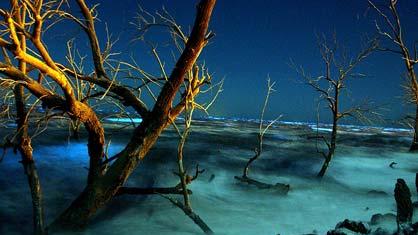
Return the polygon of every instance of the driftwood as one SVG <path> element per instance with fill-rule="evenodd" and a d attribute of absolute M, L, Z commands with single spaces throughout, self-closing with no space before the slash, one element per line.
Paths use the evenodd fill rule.
<path fill-rule="evenodd" d="M 241 176 L 235 176 L 235 179 L 248 184 L 256 186 L 259 189 L 266 189 L 275 190 L 280 193 L 283 194 L 287 194 L 290 189 L 290 185 L 286 184 L 278 183 L 274 184 L 270 184 L 258 181 L 245 176 L 239 177 Z"/>
<path fill-rule="evenodd" d="M 397 184 L 396 182 L 394 193 L 395 191 L 395 197 L 397 208 L 397 220 L 398 230 L 399 230 L 405 225 L 409 226 L 411 224 L 412 220 L 413 212 L 413 208 L 411 199 L 411 195 L 410 191 L 408 187 L 403 179 L 397 179 Z"/>
<path fill-rule="evenodd" d="M 128 187 L 121 187 L 118 191 L 116 195 L 118 196 L 123 195 L 138 195 L 157 194 L 183 194 L 183 190 L 179 187 L 175 186 L 176 187 L 160 187 L 148 188 Z M 187 190 L 188 195 L 189 194 L 193 194 L 191 190 Z"/>

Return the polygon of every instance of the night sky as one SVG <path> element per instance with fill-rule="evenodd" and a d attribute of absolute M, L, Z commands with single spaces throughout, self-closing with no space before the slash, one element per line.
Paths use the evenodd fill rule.
<path fill-rule="evenodd" d="M 272 118 L 283 113 L 283 119 L 293 121 L 314 121 L 316 116 L 316 93 L 309 87 L 301 83 L 301 79 L 289 63 L 292 60 L 313 75 L 320 75 L 323 67 L 317 45 L 316 34 L 325 34 L 330 36 L 335 32 L 340 43 L 353 55 L 358 52 L 366 35 L 370 37 L 376 34 L 374 20 L 379 18 L 374 11 L 368 9 L 367 0 L 325 0 L 317 1 L 295 0 L 269 0 L 247 1 L 218 0 L 211 23 L 211 30 L 217 34 L 205 49 L 200 58 L 214 74 L 216 80 L 225 78 L 224 92 L 210 113 L 217 116 L 253 118 L 258 117 L 266 89 L 266 79 L 268 74 L 277 84 L 277 92 L 272 95 L 266 118 Z M 343 105 L 360 102 L 364 99 L 372 100 L 378 105 L 385 105 L 386 111 L 381 111 L 385 118 L 400 119 L 414 108 L 403 104 L 401 85 L 405 70 L 399 55 L 377 52 L 364 61 L 357 71 L 367 74 L 366 78 L 357 79 L 349 83 L 349 96 Z M 132 55 L 148 71 L 158 73 L 158 68 L 151 56 L 148 47 L 142 43 L 132 43 L 131 39 L 135 36 L 135 29 L 129 22 L 133 22 L 138 8 L 138 0 L 95 1 L 101 4 L 98 8 L 101 22 L 97 23 L 99 35 L 104 35 L 105 21 L 114 38 L 119 38 L 115 48 L 125 59 Z M 149 12 L 155 12 L 164 6 L 186 30 L 194 21 L 196 0 L 152 0 L 140 2 L 141 6 Z M 406 38 L 411 48 L 414 40 L 418 40 L 418 0 L 399 0 L 398 4 Z M 48 32 L 49 49 L 59 57 L 65 42 L 69 36 L 83 39 L 84 35 L 73 25 L 64 24 L 59 28 Z M 168 33 L 151 33 L 147 39 L 158 43 L 158 50 L 166 62 L 168 71 L 174 59 L 165 43 L 169 41 Z M 86 44 L 85 40 L 80 40 L 79 44 Z M 67 28 L 63 34 L 62 27 Z"/>

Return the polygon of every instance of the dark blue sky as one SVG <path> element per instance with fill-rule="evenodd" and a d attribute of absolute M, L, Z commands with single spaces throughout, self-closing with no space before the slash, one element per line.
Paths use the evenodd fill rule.
<path fill-rule="evenodd" d="M 315 99 L 317 94 L 303 84 L 298 83 L 298 76 L 288 64 L 291 59 L 304 67 L 314 75 L 319 75 L 322 66 L 317 47 L 316 33 L 324 33 L 330 35 L 335 31 L 339 40 L 350 52 L 355 53 L 360 49 L 363 35 L 373 36 L 375 32 L 374 20 L 378 17 L 372 12 L 367 13 L 367 0 L 327 0 L 315 1 L 297 0 L 287 1 L 268 0 L 246 1 L 218 0 L 212 19 L 211 28 L 217 35 L 201 57 L 218 79 L 225 77 L 225 90 L 211 113 L 222 116 L 257 117 L 264 97 L 265 89 L 265 82 L 267 74 L 277 82 L 277 92 L 272 96 L 268 114 L 270 118 L 282 113 L 286 120 L 308 121 L 315 118 Z M 383 113 L 388 117 L 397 119 L 410 109 L 402 104 L 402 90 L 400 85 L 404 71 L 404 67 L 397 55 L 378 53 L 371 56 L 359 67 L 359 71 L 368 74 L 367 78 L 350 82 L 351 101 L 360 102 L 364 99 L 372 100 L 378 104 L 387 104 L 390 111 Z M 124 0 L 115 5 L 115 1 L 103 1 L 101 7 L 101 18 L 109 23 L 109 27 L 115 32 L 135 14 L 136 0 Z M 152 0 L 154 1 L 141 1 L 141 5 L 150 12 L 160 9 L 164 5 L 185 28 L 193 22 L 195 1 Z M 399 2 L 400 11 L 407 37 L 410 42 L 418 38 L 418 0 L 404 0 Z"/>
<path fill-rule="evenodd" d="M 246 1 L 218 0 L 212 19 L 211 28 L 217 35 L 205 50 L 201 57 L 218 80 L 225 77 L 224 91 L 211 113 L 216 115 L 254 118 L 258 117 L 265 92 L 267 74 L 277 83 L 277 92 L 272 95 L 267 117 L 272 118 L 280 114 L 284 115 L 283 119 L 298 121 L 314 121 L 317 94 L 308 87 L 300 83 L 300 79 L 294 70 L 288 65 L 291 60 L 302 66 L 313 75 L 320 75 L 322 67 L 315 34 L 325 33 L 330 36 L 335 31 L 340 42 L 353 54 L 359 51 L 364 35 L 374 36 L 375 32 L 374 20 L 379 18 L 372 12 L 367 12 L 367 0 L 320 0 L 316 1 L 298 0 L 250 0 Z M 382 113 L 388 118 L 396 119 L 405 115 L 412 108 L 402 104 L 402 91 L 401 84 L 404 68 L 399 57 L 393 54 L 379 53 L 370 56 L 357 70 L 369 76 L 349 83 L 350 97 L 344 104 L 359 102 L 366 98 L 378 104 L 387 104 L 388 111 Z M 157 71 L 157 67 L 145 46 L 128 43 L 135 32 L 130 23 L 137 12 L 138 0 L 101 1 L 95 0 L 88 3 L 99 2 L 99 16 L 98 31 L 102 36 L 105 21 L 114 36 L 120 38 L 114 51 L 121 51 L 127 59 L 129 54 L 133 54 L 139 63 L 150 71 Z M 196 0 L 145 0 L 140 2 L 141 6 L 150 12 L 154 12 L 164 6 L 186 30 L 194 21 Z M 411 47 L 413 40 L 418 40 L 418 0 L 403 0 L 398 2 L 406 36 Z M 159 41 L 158 49 L 169 66 L 173 60 L 164 44 L 167 34 L 158 34 L 150 38 Z M 64 46 L 58 35 L 59 30 L 50 32 L 57 39 L 49 45 L 50 51 L 60 51 Z M 79 37 L 84 37 L 73 26 L 65 31 L 67 37 L 73 33 Z"/>

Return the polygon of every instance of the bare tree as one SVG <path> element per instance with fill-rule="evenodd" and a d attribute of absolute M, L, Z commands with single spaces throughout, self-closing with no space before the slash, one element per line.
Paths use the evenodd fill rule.
<path fill-rule="evenodd" d="M 367 103 L 352 107 L 345 110 L 341 110 L 341 100 L 343 91 L 346 89 L 346 80 L 357 77 L 362 77 L 365 75 L 354 72 L 356 66 L 371 54 L 376 49 L 378 45 L 376 40 L 371 40 L 368 44 L 355 58 L 348 60 L 345 52 L 341 53 L 339 57 L 337 54 L 338 48 L 338 44 L 335 35 L 331 43 L 327 41 L 325 37 L 319 41 L 319 48 L 324 66 L 325 69 L 324 74 L 317 77 L 312 77 L 304 71 L 302 67 L 296 68 L 297 71 L 304 80 L 308 86 L 312 87 L 315 91 L 319 93 L 320 98 L 325 101 L 331 113 L 332 127 L 331 133 L 329 137 L 319 134 L 319 131 L 314 137 L 309 137 L 317 140 L 322 140 L 326 146 L 326 151 L 320 150 L 317 144 L 317 151 L 324 158 L 324 162 L 318 174 L 318 178 L 324 176 L 335 153 L 337 145 L 338 124 L 341 119 L 347 117 L 353 117 L 359 119 L 366 117 L 362 114 L 372 111 L 367 107 Z M 319 110 L 318 112 L 318 120 L 319 118 Z"/>
<path fill-rule="evenodd" d="M 414 131 L 413 140 L 409 151 L 414 151 L 418 150 L 418 83 L 415 68 L 415 66 L 418 62 L 417 40 L 412 47 L 412 54 L 405 41 L 405 35 L 397 8 L 398 0 L 387 0 L 383 6 L 378 6 L 372 0 L 368 0 L 370 7 L 375 10 L 383 22 L 384 28 L 376 21 L 375 25 L 378 32 L 383 38 L 385 38 L 398 49 L 394 49 L 390 47 L 384 48 L 379 48 L 379 50 L 394 53 L 400 56 L 405 65 L 407 73 L 408 83 L 405 87 L 408 102 L 415 105 L 415 115 L 412 126 Z"/>
<path fill-rule="evenodd" d="M 190 36 L 186 37 L 185 45 L 171 72 L 161 83 L 161 90 L 155 97 L 155 104 L 150 110 L 144 103 L 136 90 L 118 80 L 118 72 L 121 66 L 126 66 L 125 70 L 136 71 L 142 70 L 133 64 L 118 61 L 112 64 L 107 58 L 109 51 L 101 49 L 95 26 L 97 15 L 97 6 L 89 7 L 84 0 L 75 1 L 82 16 L 75 16 L 70 7 L 71 3 L 64 0 L 55 0 L 45 1 L 41 0 L 31 1 L 12 1 L 10 9 L 0 9 L 0 15 L 4 18 L 0 23 L 1 30 L 0 45 L 3 52 L 3 56 L 0 62 L 0 74 L 18 83 L 28 92 L 41 102 L 44 108 L 57 111 L 52 115 L 68 117 L 83 124 L 88 134 L 88 148 L 89 162 L 87 183 L 85 189 L 61 215 L 53 222 L 53 227 L 77 227 L 85 225 L 98 209 L 107 204 L 119 191 L 128 178 L 156 141 L 163 130 L 174 122 L 175 118 L 185 109 L 185 98 L 176 99 L 177 94 L 182 90 L 181 86 L 184 82 L 191 83 L 186 78 L 212 34 L 207 34 L 210 19 L 216 0 L 201 0 L 197 7 L 197 14 Z M 122 107 L 132 107 L 143 120 L 133 131 L 132 136 L 125 148 L 114 156 L 105 161 L 105 142 L 104 129 L 97 114 L 91 105 L 83 100 L 84 98 L 107 97 L 114 100 Z M 86 33 L 91 50 L 91 57 L 94 67 L 94 71 L 89 73 L 77 71 L 70 65 L 56 61 L 49 52 L 43 38 L 45 31 L 67 19 L 73 21 Z M 94 93 L 81 99 L 76 94 L 76 81 L 85 81 L 88 87 L 95 87 Z M 20 143 L 26 144 L 22 151 L 27 151 L 31 153 L 30 144 L 23 133 Z M 18 9 L 22 9 L 21 15 L 27 16 L 29 20 L 22 22 L 14 13 Z M 15 66 L 16 63 L 27 65 L 27 72 L 19 66 Z M 22 127 L 27 129 L 27 123 L 22 122 Z M 171 21 L 165 24 L 175 28 Z M 23 49 L 28 40 L 27 50 Z"/>
<path fill-rule="evenodd" d="M 199 104 L 195 99 L 195 95 L 198 94 L 200 88 L 204 83 L 212 81 L 211 75 L 206 71 L 202 71 L 199 77 L 199 67 L 195 66 L 193 71 L 188 73 L 188 78 L 191 83 L 185 84 L 186 88 L 186 91 L 183 95 L 185 98 L 184 125 L 183 130 L 174 125 L 179 135 L 180 140 L 178 146 L 177 157 L 178 173 L 174 173 L 179 177 L 180 181 L 177 187 L 180 187 L 183 195 L 183 203 L 170 196 L 162 195 L 179 208 L 190 218 L 207 234 L 213 234 L 213 232 L 205 222 L 196 214 L 192 208 L 187 186 L 198 177 L 205 170 L 200 170 L 197 164 L 194 176 L 188 174 L 184 166 L 184 148 L 188 137 L 192 127 L 193 115 L 196 108 L 204 111 L 205 113 L 210 108 L 218 96 L 219 93 L 222 92 L 223 80 L 218 84 L 218 88 L 211 102 L 205 105 Z"/>
<path fill-rule="evenodd" d="M 274 185 L 258 181 L 253 179 L 248 176 L 249 169 L 251 164 L 260 157 L 263 150 L 263 138 L 265 134 L 273 124 L 277 122 L 281 116 L 278 117 L 272 121 L 265 124 L 264 116 L 269 99 L 271 94 L 275 91 L 274 88 L 275 82 L 271 82 L 270 77 L 267 80 L 267 91 L 265 99 L 262 108 L 260 116 L 258 132 L 257 137 L 257 145 L 254 150 L 254 156 L 249 159 L 246 164 L 243 170 L 243 175 L 240 177 L 235 175 L 235 179 L 243 182 L 254 185 L 261 189 L 267 189 L 272 188 L 276 189 L 285 195 L 289 190 L 290 186 L 284 184 L 278 183 Z"/>

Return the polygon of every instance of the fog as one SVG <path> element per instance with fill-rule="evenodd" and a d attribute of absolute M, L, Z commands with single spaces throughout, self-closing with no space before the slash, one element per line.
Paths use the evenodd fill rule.
<path fill-rule="evenodd" d="M 194 211 L 218 234 L 306 234 L 311 233 L 324 234 L 342 220 L 347 219 L 369 221 L 373 214 L 397 213 L 393 192 L 397 178 L 404 178 L 411 189 L 413 201 L 417 200 L 414 183 L 418 165 L 415 155 L 407 153 L 410 140 L 407 132 L 396 129 L 377 129 L 350 127 L 343 128 L 337 152 L 325 177 L 321 181 L 315 177 L 323 161 L 316 152 L 315 142 L 305 138 L 316 129 L 304 124 L 283 124 L 273 127 L 265 136 L 264 152 L 252 166 L 249 173 L 252 178 L 268 183 L 290 183 L 290 192 L 284 196 L 272 190 L 261 190 L 253 186 L 241 183 L 234 179 L 234 175 L 241 175 L 243 166 L 251 155 L 256 144 L 257 125 L 253 122 L 214 120 L 212 121 L 197 121 L 185 149 L 185 163 L 190 172 L 198 162 L 206 171 L 189 186 L 193 193 L 191 198 Z M 200 230 L 183 212 L 159 195 L 143 196 L 118 196 L 98 214 L 88 227 L 78 234 L 201 234 Z M 34 153 L 41 178 L 45 202 L 47 222 L 51 222 L 80 192 L 87 178 L 88 156 L 85 142 L 68 142 L 52 134 L 35 141 Z M 31 205 L 29 189 L 18 156 L 9 151 L 0 166 L 0 234 L 29 234 L 31 230 Z M 127 185 L 141 187 L 153 186 L 167 187 L 176 185 L 179 179 L 172 173 L 176 168 L 176 148 L 178 140 L 174 131 L 168 129 L 128 181 Z M 114 154 L 125 146 L 129 131 L 116 131 L 107 138 L 111 140 L 109 152 Z M 392 230 L 396 230 L 396 223 L 394 219 L 386 224 Z M 391 162 L 396 162 L 393 168 L 389 167 Z"/>

